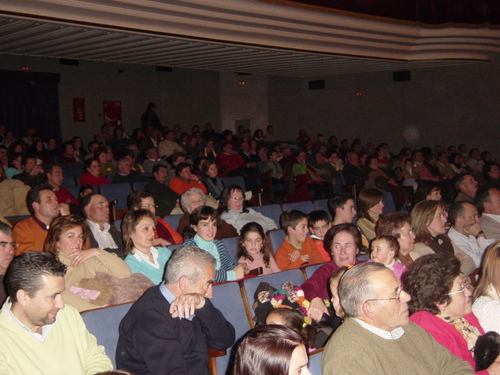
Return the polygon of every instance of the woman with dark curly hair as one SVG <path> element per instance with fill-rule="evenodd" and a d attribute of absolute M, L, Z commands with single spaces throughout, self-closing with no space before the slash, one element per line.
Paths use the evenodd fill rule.
<path fill-rule="evenodd" d="M 479 336 L 485 333 L 476 316 L 472 313 L 470 280 L 460 274 L 460 261 L 454 257 L 450 257 L 444 254 L 431 254 L 418 259 L 405 275 L 404 280 L 405 288 L 412 298 L 408 303 L 411 315 L 409 319 L 419 325 L 432 335 L 434 339 L 444 346 L 453 354 L 466 361 L 475 369 L 475 362 L 471 352 L 474 347 Z M 500 363 L 492 365 L 492 372 L 484 371 L 476 372 L 480 374 L 496 374 L 500 369 Z"/>

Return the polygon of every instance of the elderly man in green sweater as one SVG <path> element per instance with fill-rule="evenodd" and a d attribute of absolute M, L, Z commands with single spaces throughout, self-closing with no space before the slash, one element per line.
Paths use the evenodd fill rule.
<path fill-rule="evenodd" d="M 352 268 L 343 275 L 338 290 L 342 306 L 347 318 L 334 334 L 327 344 L 323 356 L 323 375 L 341 375 L 373 374 L 398 375 L 449 375 L 474 374 L 473 370 L 468 363 L 452 354 L 435 340 L 424 330 L 409 320 L 407 304 L 410 298 L 395 275 L 383 265 L 378 263 L 363 263 Z"/>
<path fill-rule="evenodd" d="M 98 346 L 95 337 L 88 332 L 78 311 L 70 305 L 65 306 L 61 295 L 65 288 L 64 277 L 67 267 L 50 254 L 42 252 L 28 252 L 14 258 L 8 269 L 4 281 L 9 297 L 2 307 L 0 314 L 0 374 L 13 374 L 89 375 L 113 369 L 112 363 L 106 355 L 102 346 Z"/>

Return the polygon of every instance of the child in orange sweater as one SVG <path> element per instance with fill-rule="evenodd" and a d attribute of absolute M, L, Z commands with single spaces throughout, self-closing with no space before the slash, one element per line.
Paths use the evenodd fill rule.
<path fill-rule="evenodd" d="M 290 269 L 298 268 L 302 266 L 316 264 L 324 262 L 318 251 L 314 240 L 308 236 L 308 223 L 306 214 L 297 210 L 289 210 L 282 213 L 280 220 L 280 227 L 287 233 L 282 244 L 278 249 L 276 253 L 276 261 L 278 266 L 282 271 Z"/>

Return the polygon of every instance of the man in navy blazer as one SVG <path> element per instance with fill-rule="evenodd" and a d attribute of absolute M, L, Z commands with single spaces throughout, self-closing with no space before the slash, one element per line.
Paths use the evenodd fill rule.
<path fill-rule="evenodd" d="M 194 246 L 185 246 L 174 251 L 167 265 L 163 283 L 148 290 L 131 308 L 120 324 L 116 358 L 117 368 L 129 371 L 137 375 L 146 374 L 158 375 L 165 374 L 186 374 L 209 375 L 208 358 L 208 348 L 223 350 L 231 346 L 235 339 L 235 332 L 233 327 L 213 305 L 210 301 L 215 274 L 215 260 L 209 253 Z"/>

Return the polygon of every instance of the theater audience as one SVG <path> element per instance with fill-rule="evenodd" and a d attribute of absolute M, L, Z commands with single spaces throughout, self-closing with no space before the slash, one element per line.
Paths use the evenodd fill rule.
<path fill-rule="evenodd" d="M 376 236 L 375 231 L 375 226 L 380 216 L 383 212 L 384 205 L 382 200 L 384 196 L 380 190 L 373 188 L 366 188 L 361 191 L 358 197 L 357 203 L 358 211 L 358 216 L 359 218 L 356 223 L 368 240 L 372 240 Z"/>
<path fill-rule="evenodd" d="M 95 158 L 90 158 L 85 160 L 84 165 L 84 173 L 80 177 L 80 185 L 86 185 L 99 186 L 105 184 L 111 184 L 108 178 L 104 176 L 100 175 L 101 165 L 99 159 Z"/>

